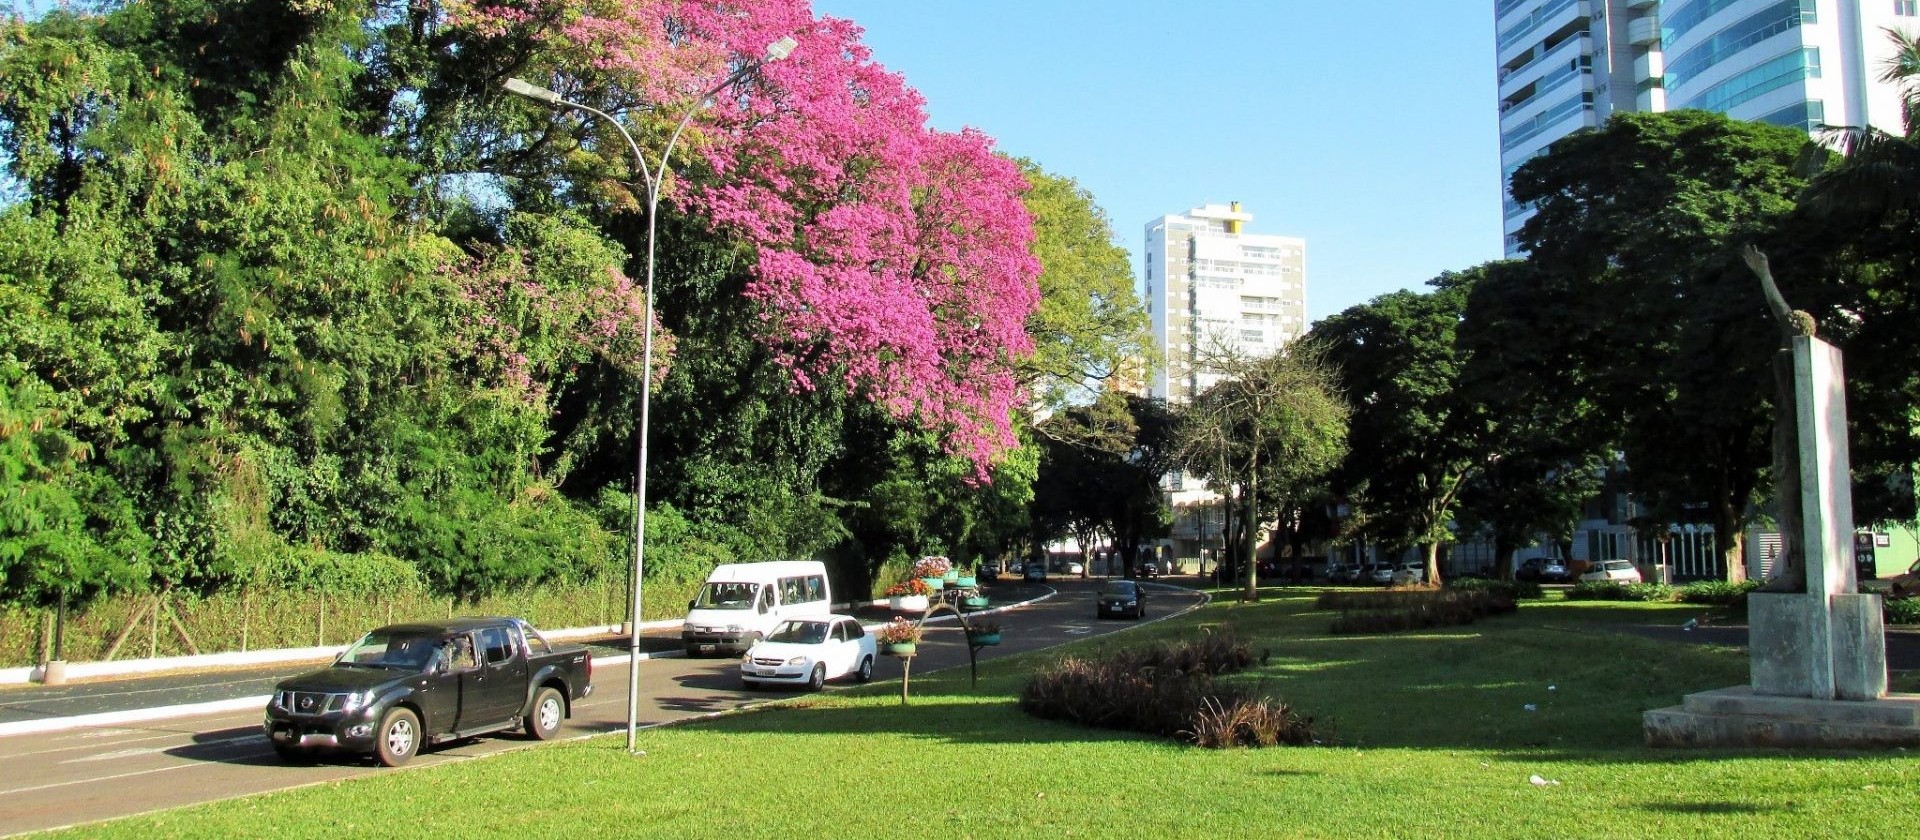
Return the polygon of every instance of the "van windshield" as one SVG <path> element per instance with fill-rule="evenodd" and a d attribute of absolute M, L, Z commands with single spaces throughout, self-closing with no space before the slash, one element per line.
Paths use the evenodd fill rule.
<path fill-rule="evenodd" d="M 709 582 L 704 585 L 694 605 L 694 609 L 731 610 L 747 610 L 754 606 L 760 585 L 755 583 L 733 582 Z"/>

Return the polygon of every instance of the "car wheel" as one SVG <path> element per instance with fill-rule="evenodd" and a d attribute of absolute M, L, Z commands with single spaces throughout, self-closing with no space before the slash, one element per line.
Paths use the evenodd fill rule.
<path fill-rule="evenodd" d="M 419 718 L 410 710 L 403 708 L 394 708 L 385 715 L 378 730 L 377 752 L 380 763 L 388 767 L 397 767 L 403 765 L 415 755 L 421 743 L 421 728 Z"/>
<path fill-rule="evenodd" d="M 819 691 L 824 688 L 826 680 L 826 671 L 824 663 L 817 663 L 811 673 L 807 686 L 810 691 Z"/>
<path fill-rule="evenodd" d="M 538 692 L 535 698 L 532 710 L 525 724 L 528 734 L 539 740 L 550 740 L 557 736 L 565 715 L 565 704 L 560 692 L 551 687 L 545 687 Z"/>
<path fill-rule="evenodd" d="M 855 674 L 856 680 L 863 683 L 871 680 L 873 674 L 874 660 L 872 656 L 863 656 Z"/>

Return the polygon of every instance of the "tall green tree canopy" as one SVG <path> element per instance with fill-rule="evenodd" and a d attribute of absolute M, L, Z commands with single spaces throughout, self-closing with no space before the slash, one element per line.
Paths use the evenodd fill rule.
<path fill-rule="evenodd" d="M 1698 110 L 1616 116 L 1600 129 L 1572 134 L 1515 172 L 1512 183 L 1514 199 L 1534 205 L 1536 213 L 1519 232 L 1544 288 L 1570 317 L 1559 331 L 1542 336 L 1617 426 L 1614 435 L 1628 462 L 1630 486 L 1656 523 L 1705 519 L 1720 536 L 1730 575 L 1741 575 L 1742 537 L 1761 480 L 1771 466 L 1771 360 L 1779 338 L 1766 316 L 1758 284 L 1738 261 L 1740 246 L 1762 238 L 1790 212 L 1805 181 L 1795 174 L 1794 161 L 1806 137 L 1799 132 Z M 1704 502 L 1704 515 L 1689 508 Z"/>

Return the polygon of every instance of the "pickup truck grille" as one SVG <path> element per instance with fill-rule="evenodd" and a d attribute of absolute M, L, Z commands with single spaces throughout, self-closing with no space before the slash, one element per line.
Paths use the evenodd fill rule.
<path fill-rule="evenodd" d="M 280 691 L 277 700 L 280 707 L 295 714 L 320 714 L 341 710 L 348 695 L 344 693 L 331 693 L 288 691 Z"/>

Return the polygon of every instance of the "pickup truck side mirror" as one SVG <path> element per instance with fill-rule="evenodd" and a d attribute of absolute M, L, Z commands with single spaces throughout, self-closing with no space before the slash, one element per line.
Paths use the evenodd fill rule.
<path fill-rule="evenodd" d="M 690 599 L 688 603 L 688 607 L 690 610 L 694 608 L 697 602 L 697 599 Z"/>

